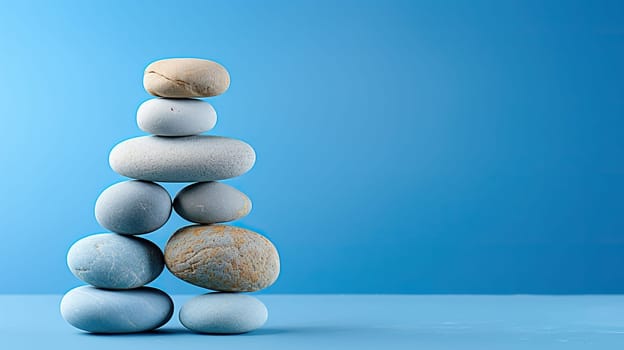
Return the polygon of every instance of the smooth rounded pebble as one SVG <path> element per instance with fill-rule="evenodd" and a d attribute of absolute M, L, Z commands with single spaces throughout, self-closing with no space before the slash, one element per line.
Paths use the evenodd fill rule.
<path fill-rule="evenodd" d="M 195 99 L 180 99 L 157 98 L 148 100 L 141 104 L 137 111 L 137 123 L 140 129 L 151 134 L 165 136 L 187 136 L 196 135 L 210 130 L 215 126 L 217 119 L 216 113 L 213 107 L 208 103 L 204 101 Z"/>
<path fill-rule="evenodd" d="M 202 224 L 207 224 L 225 222 L 236 220 L 247 215 L 251 210 L 252 205 L 250 200 L 245 194 L 231 186 L 218 182 L 200 182 L 188 186 L 182 189 L 175 197 L 173 203 L 173 208 L 180 216 L 189 221 Z"/>
<path fill-rule="evenodd" d="M 70 247 L 67 257 L 67 263 L 72 273 L 81 280 L 96 287 L 111 289 L 130 289 L 140 287 L 152 281 L 159 276 L 164 268 L 164 259 L 163 254 L 157 245 L 152 242 L 142 238 L 108 233 L 102 233 L 89 236 L 79 240 Z"/>
<path fill-rule="evenodd" d="M 180 322 L 187 328 L 192 331 L 203 333 L 222 334 L 237 334 L 252 331 L 263 326 L 268 318 L 268 312 L 266 306 L 258 299 L 249 295 L 232 293 L 208 293 L 208 294 L 197 296 L 191 299 L 182 306 L 179 315 Z"/>
<path fill-rule="evenodd" d="M 177 277 L 185 281 L 198 286 L 214 290 L 228 292 L 249 292 L 261 290 L 273 284 L 279 275 L 280 263 L 277 251 L 273 244 L 266 238 L 252 231 L 237 227 L 224 225 L 195 225 L 182 228 L 171 236 L 165 247 L 165 262 L 168 269 Z"/>
<path fill-rule="evenodd" d="M 245 142 L 235 139 L 225 137 L 206 135 L 195 135 L 197 136 L 177 137 L 146 136 L 129 139 L 120 143 L 113 148 L 109 157 L 109 162 L 112 169 L 121 175 L 132 178 L 160 182 L 198 182 L 219 180 L 231 178 L 244 174 L 254 166 L 256 156 L 253 148 Z"/>
<path fill-rule="evenodd" d="M 208 60 L 192 58 L 172 58 L 156 61 L 147 66 L 145 70 L 143 83 L 145 88 L 150 94 L 161 97 L 178 98 L 205 97 L 210 97 L 219 95 L 223 93 L 228 89 L 230 82 L 230 77 L 226 69 L 218 63 Z"/>
<path fill-rule="evenodd" d="M 120 234 L 128 234 L 132 235 L 148 233 L 156 230 L 165 224 L 170 216 L 172 208 L 171 198 L 166 190 L 161 186 L 152 182 L 132 180 L 118 183 L 109 187 L 101 193 L 96 202 L 95 209 L 95 215 L 99 224 L 107 229 Z"/>
<path fill-rule="evenodd" d="M 82 286 L 71 290 L 63 297 L 60 306 L 62 316 L 68 323 L 77 328 L 91 333 L 133 333 L 153 330 L 160 327 L 169 321 L 173 313 L 173 302 L 167 294 L 155 288 L 143 287 L 137 289 L 117 291 L 96 288 L 91 286 Z"/>

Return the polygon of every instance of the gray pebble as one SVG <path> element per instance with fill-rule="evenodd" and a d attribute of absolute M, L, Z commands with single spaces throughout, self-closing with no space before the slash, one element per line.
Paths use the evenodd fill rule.
<path fill-rule="evenodd" d="M 182 189 L 175 197 L 173 203 L 173 207 L 180 216 L 189 221 L 197 223 L 206 224 L 225 222 L 236 220 L 247 215 L 251 210 L 252 205 L 250 200 L 245 194 L 231 186 L 218 182 L 200 182 L 188 186 Z"/>
<path fill-rule="evenodd" d="M 217 118 L 214 108 L 208 103 L 204 101 L 195 99 L 180 99 L 156 98 L 148 100 L 141 104 L 137 111 L 137 123 L 140 129 L 151 134 L 165 136 L 189 136 L 198 134 L 210 130 L 215 126 Z"/>
<path fill-rule="evenodd" d="M 164 257 L 158 246 L 152 242 L 142 238 L 108 233 L 90 235 L 72 244 L 67 256 L 67 263 L 72 273 L 83 281 L 97 287 L 111 289 L 130 289 L 140 287 L 154 280 L 164 270 Z"/>
<path fill-rule="evenodd" d="M 243 174 L 253 167 L 255 160 L 255 153 L 252 147 L 243 141 L 226 137 L 203 135 L 179 137 L 146 136 L 129 139 L 120 143 L 113 148 L 110 154 L 109 161 L 111 168 L 121 175 L 137 179 L 162 182 L 196 182 L 220 180 L 235 177 Z"/>
<path fill-rule="evenodd" d="M 226 69 L 218 63 L 208 60 L 192 58 L 172 58 L 156 61 L 147 66 L 145 70 L 143 83 L 145 88 L 150 94 L 161 97 L 179 98 L 208 97 L 220 95 L 228 89 L 230 82 L 230 77 Z"/>
<path fill-rule="evenodd" d="M 68 323 L 77 328 L 91 333 L 129 333 L 153 330 L 160 327 L 169 321 L 173 313 L 173 302 L 167 294 L 155 288 L 145 287 L 129 290 L 116 291 L 101 289 L 90 286 L 83 286 L 70 290 L 62 299 L 60 307 L 62 316 Z"/>
<path fill-rule="evenodd" d="M 95 210 L 95 216 L 100 225 L 116 233 L 133 235 L 148 233 L 156 230 L 165 224 L 170 216 L 172 207 L 171 198 L 166 190 L 161 186 L 152 182 L 132 180 L 118 183 L 111 186 L 102 192 L 96 201 Z"/>
<path fill-rule="evenodd" d="M 259 300 L 255 297 L 243 294 L 233 293 L 208 293 L 208 294 L 197 296 L 191 299 L 182 306 L 179 315 L 180 322 L 188 329 L 196 332 L 218 334 L 237 334 L 252 331 L 259 328 L 266 323 L 268 312 L 266 306 Z"/>
<path fill-rule="evenodd" d="M 237 227 L 224 225 L 195 225 L 182 228 L 171 236 L 165 247 L 165 262 L 168 269 L 177 277 L 185 281 L 198 286 L 214 290 L 228 292 L 249 292 L 261 290 L 273 284 L 279 275 L 280 263 L 277 251 L 273 244 L 266 238 L 252 231 Z"/>

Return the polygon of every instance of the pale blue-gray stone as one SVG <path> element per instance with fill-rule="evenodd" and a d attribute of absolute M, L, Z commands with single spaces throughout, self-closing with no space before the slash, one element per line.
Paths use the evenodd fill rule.
<path fill-rule="evenodd" d="M 100 225 L 115 233 L 134 235 L 148 233 L 156 230 L 165 224 L 170 216 L 172 208 L 171 198 L 166 190 L 161 186 L 153 182 L 132 180 L 118 183 L 111 186 L 102 192 L 96 202 L 95 209 L 95 216 Z"/>
<path fill-rule="evenodd" d="M 233 293 L 210 293 L 195 297 L 184 304 L 181 309 L 179 315 L 180 322 L 187 328 L 193 331 L 202 333 L 225 334 L 235 334 L 248 332 L 262 327 L 266 321 L 268 316 L 268 312 L 266 306 L 258 299 L 249 295 Z"/>
<path fill-rule="evenodd" d="M 91 333 L 129 333 L 153 330 L 162 326 L 170 319 L 173 313 L 173 302 L 167 294 L 155 288 L 143 287 L 137 289 L 117 291 L 96 288 L 91 286 L 82 286 L 71 290 L 63 297 L 60 306 L 62 316 L 68 323 L 77 328 Z"/>
<path fill-rule="evenodd" d="M 67 263 L 72 273 L 81 280 L 96 287 L 111 289 L 130 289 L 140 287 L 152 281 L 159 276 L 164 268 L 164 260 L 162 252 L 155 243 L 139 237 L 127 236 L 110 233 L 102 233 L 89 236 L 79 240 L 70 247 L 67 257 Z"/>
<path fill-rule="evenodd" d="M 109 161 L 111 168 L 120 175 L 136 179 L 161 182 L 197 182 L 221 180 L 235 177 L 244 174 L 253 167 L 256 157 L 253 148 L 245 142 L 235 139 L 224 137 L 208 135 L 196 135 L 184 137 L 145 136 L 129 139 L 118 144 L 110 152 Z"/>
<path fill-rule="evenodd" d="M 215 126 L 217 119 L 216 113 L 213 107 L 207 102 L 196 99 L 182 99 L 156 98 L 148 100 L 141 104 L 137 111 L 137 123 L 140 129 L 151 134 L 165 136 L 187 136 L 196 135 L 210 130 Z"/>
<path fill-rule="evenodd" d="M 231 186 L 218 182 L 202 182 L 190 185 L 182 189 L 176 196 L 173 202 L 173 207 L 180 216 L 189 221 L 202 224 L 208 224 L 232 221 L 245 216 L 251 211 L 252 205 L 250 200 L 245 194 Z"/>

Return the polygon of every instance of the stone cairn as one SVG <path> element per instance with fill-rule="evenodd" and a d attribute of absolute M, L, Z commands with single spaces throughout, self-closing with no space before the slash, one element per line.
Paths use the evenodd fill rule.
<path fill-rule="evenodd" d="M 219 224 L 245 217 L 251 211 L 251 201 L 245 194 L 228 185 L 218 181 L 242 175 L 251 169 L 255 162 L 255 152 L 251 146 L 240 140 L 218 136 L 201 135 L 215 126 L 217 118 L 212 105 L 198 98 L 217 96 L 226 91 L 230 83 L 229 73 L 218 63 L 200 59 L 181 58 L 156 61 L 147 67 L 144 74 L 144 88 L 155 97 L 143 103 L 137 110 L 137 123 L 140 129 L 153 135 L 128 139 L 115 146 L 110 153 L 109 162 L 113 170 L 121 175 L 134 179 L 114 184 L 103 191 L 96 201 L 95 216 L 101 226 L 112 232 L 92 235 L 78 240 L 69 250 L 67 260 L 70 270 L 76 277 L 90 285 L 78 287 L 68 292 L 61 301 L 61 314 L 69 324 L 85 331 L 97 333 L 127 333 L 153 330 L 167 323 L 173 314 L 173 301 L 164 291 L 144 286 L 157 278 L 166 266 L 176 277 L 194 285 L 217 291 L 192 298 L 182 306 L 179 315 L 180 322 L 190 330 L 202 333 L 243 333 L 259 328 L 266 322 L 268 315 L 265 305 L 254 297 L 239 293 L 259 291 L 272 285 L 279 275 L 280 264 L 277 250 L 268 239 L 247 229 Z M 168 240 L 164 253 L 153 242 L 136 236 L 156 231 L 168 221 L 172 209 L 183 218 L 196 224 L 179 229 Z M 188 182 L 192 183 L 178 192 L 173 201 L 167 191 L 156 182 Z"/>

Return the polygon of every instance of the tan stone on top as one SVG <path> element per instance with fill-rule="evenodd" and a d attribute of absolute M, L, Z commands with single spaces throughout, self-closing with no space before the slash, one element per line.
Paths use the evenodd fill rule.
<path fill-rule="evenodd" d="M 143 83 L 146 91 L 155 96 L 161 97 L 176 98 L 210 97 L 219 95 L 223 93 L 228 89 L 230 82 L 229 74 L 225 68 L 216 62 L 208 60 L 191 58 L 174 58 L 156 61 L 147 66 L 145 70 Z"/>

